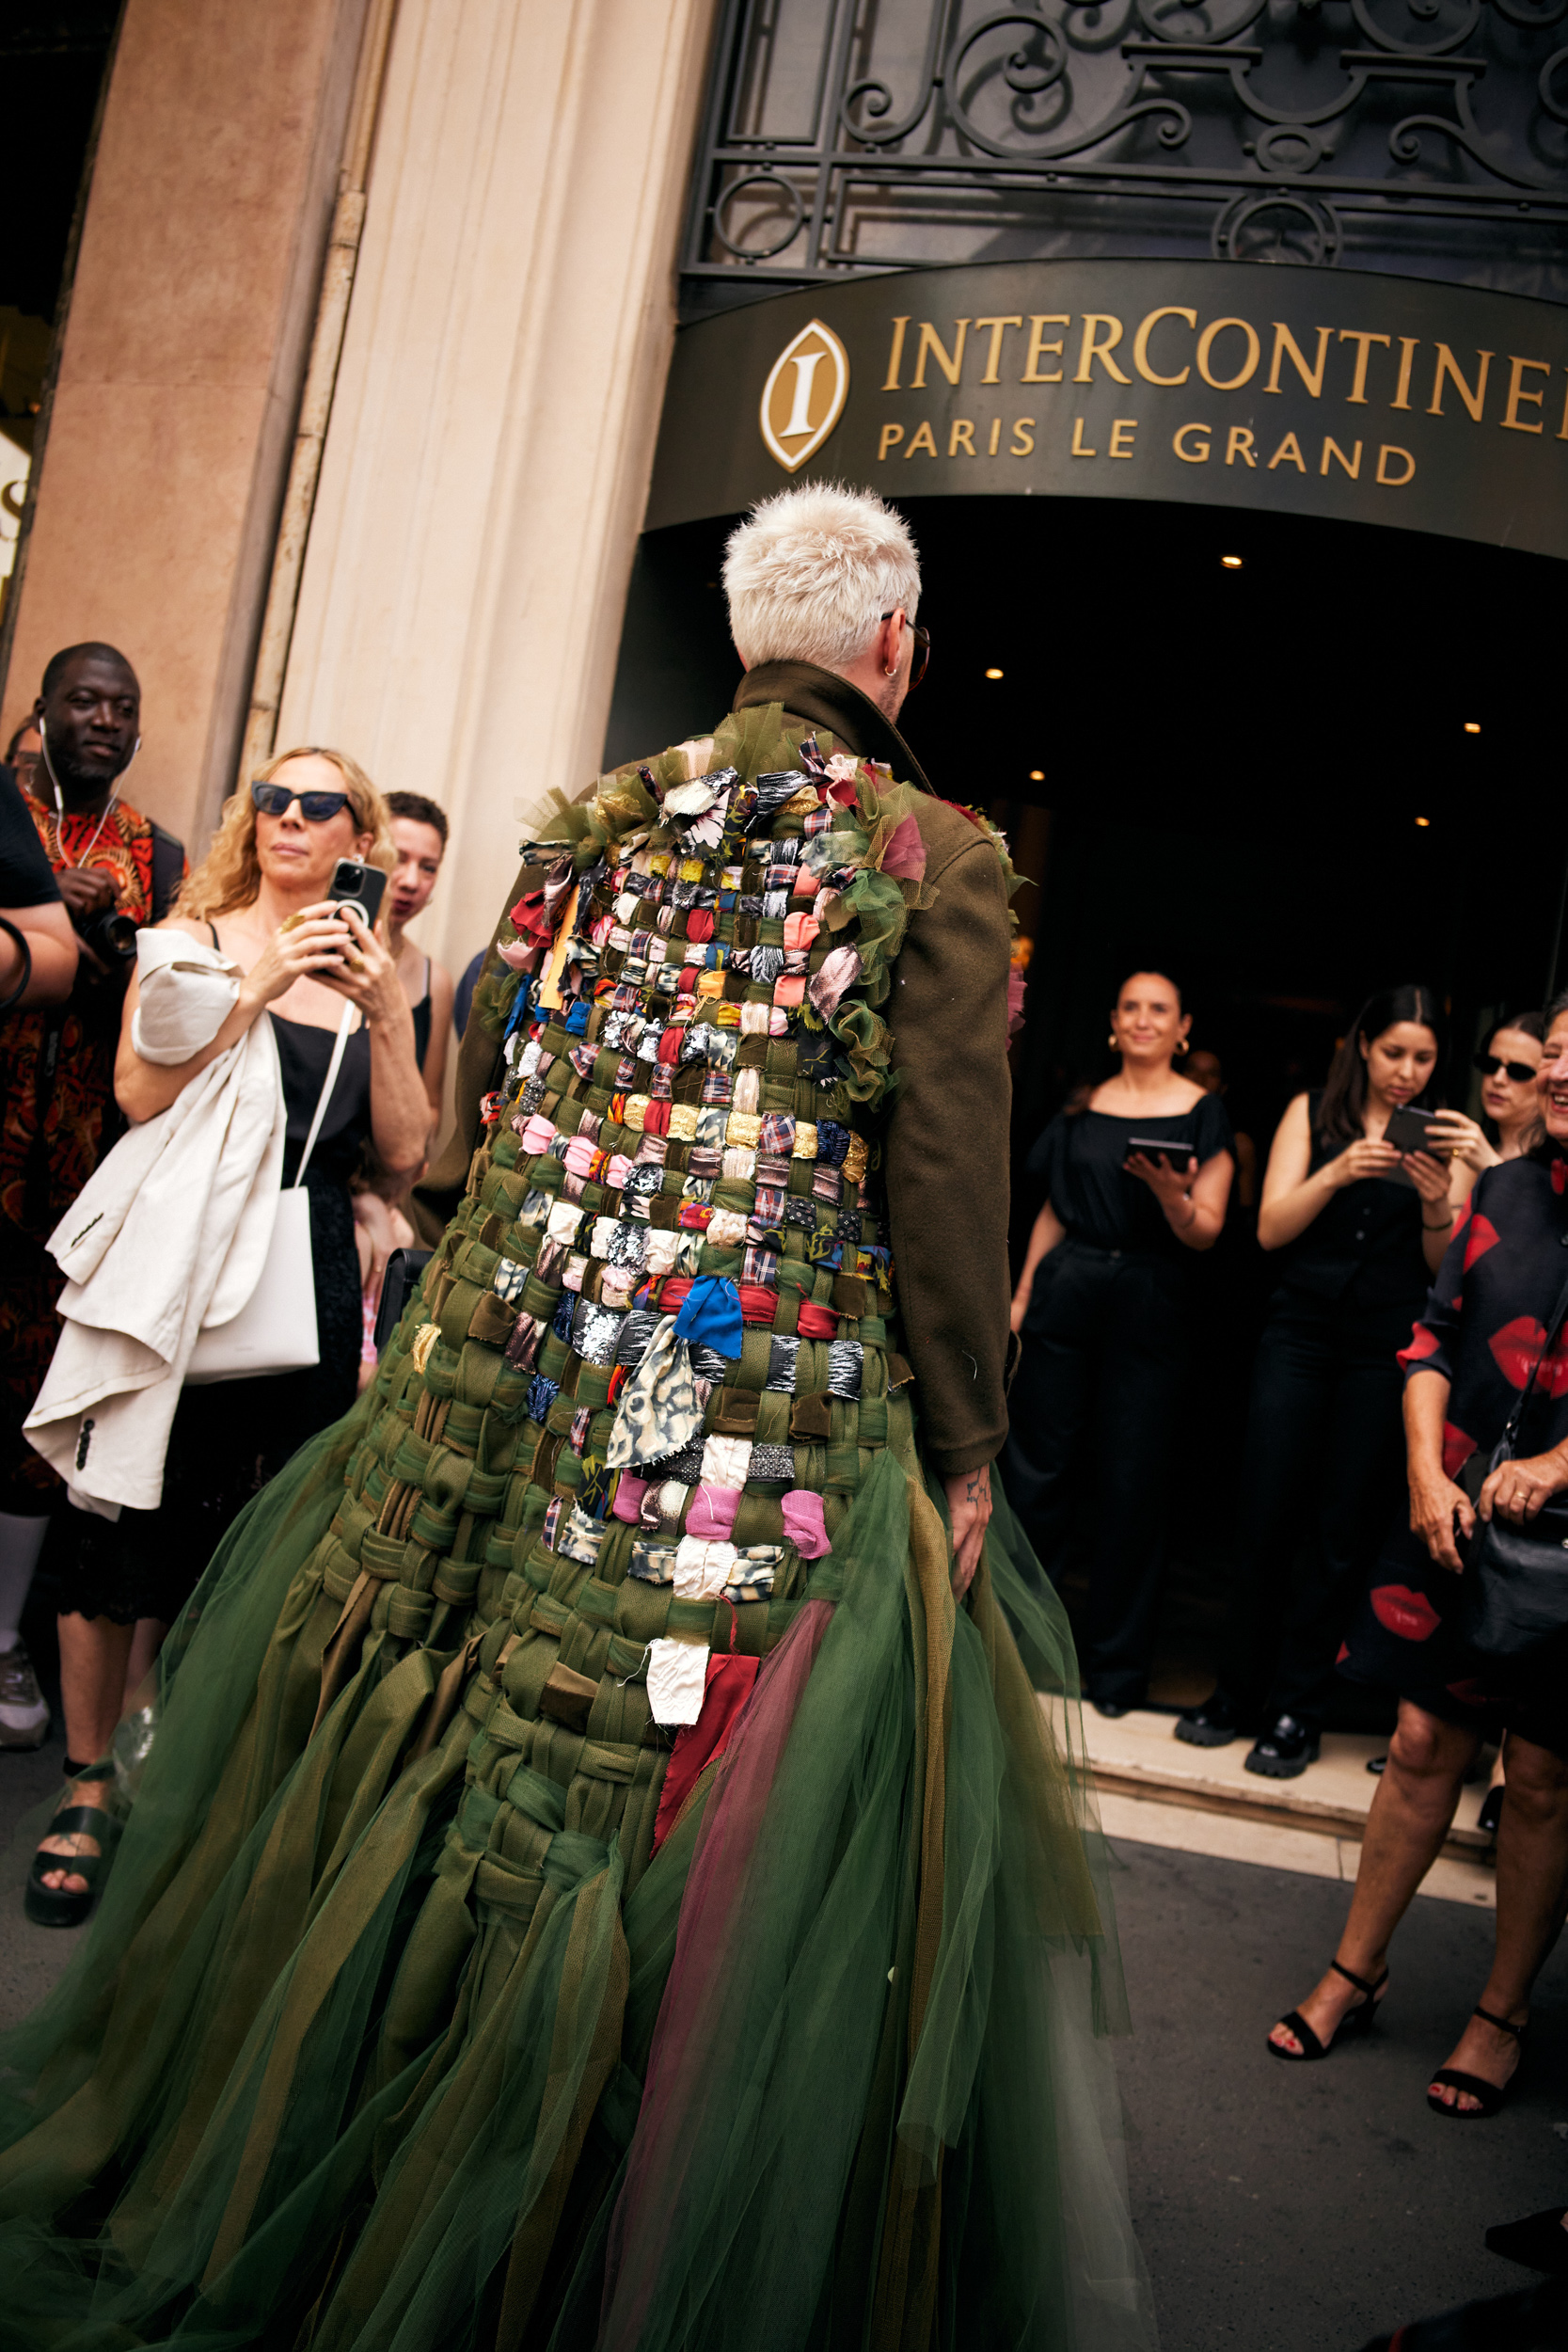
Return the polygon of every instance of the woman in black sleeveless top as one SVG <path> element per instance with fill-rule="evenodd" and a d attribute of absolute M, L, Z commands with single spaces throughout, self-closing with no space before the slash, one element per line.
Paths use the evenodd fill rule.
<path fill-rule="evenodd" d="M 1048 1186 L 1014 1299 L 1013 1323 L 1023 1338 L 1002 1466 L 1008 1498 L 1053 1577 L 1061 1576 L 1086 1479 L 1094 1508 L 1089 1597 L 1078 1634 L 1085 1692 L 1101 1714 L 1119 1715 L 1143 1703 L 1156 1629 L 1173 1447 L 1181 1386 L 1188 1374 L 1193 1274 L 1222 1231 L 1234 1164 L 1232 1133 L 1222 1103 L 1172 1067 L 1185 1052 L 1190 1021 L 1176 985 L 1162 974 L 1138 973 L 1118 991 L 1111 1040 L 1122 1068 L 1080 1108 L 1057 1116 L 1037 1141 L 1027 1165 Z"/>
<path fill-rule="evenodd" d="M 180 1066 L 151 1065 L 134 1050 L 135 980 L 128 993 L 115 1084 L 122 1110 L 135 1122 L 166 1109 L 190 1081 L 265 1012 L 277 1041 L 287 1119 L 282 1184 L 293 1182 L 346 1009 L 354 1020 L 305 1179 L 309 1197 L 320 1362 L 312 1370 L 184 1389 L 173 1422 L 157 1510 L 122 1510 L 114 1521 L 70 1508 L 55 1514 L 52 1563 L 58 1577 L 69 1806 L 103 1803 L 103 1782 L 85 1770 L 106 1748 L 122 1706 L 234 1518 L 297 1449 L 355 1402 L 360 1339 L 359 1280 L 347 1182 L 367 1135 L 388 1170 L 413 1175 L 424 1154 L 430 1108 L 415 1057 L 412 1014 L 384 943 L 325 897 L 339 858 L 390 857 L 384 805 L 370 780 L 345 755 L 312 750 L 282 755 L 230 803 L 206 860 L 187 880 L 169 925 L 219 946 L 244 975 L 234 1008 L 208 1048 Z M 71 1926 L 91 1903 L 90 1872 L 45 1869 L 36 1918 Z M 96 1863 L 99 1841 L 79 1829 L 44 1840 L 44 1854 Z"/>
<path fill-rule="evenodd" d="M 1177 1736 L 1196 1745 L 1224 1745 L 1244 1728 L 1259 1732 L 1246 1768 L 1270 1777 L 1294 1777 L 1315 1759 L 1340 1644 L 1363 1577 L 1402 1489 L 1402 1384 L 1397 1361 L 1442 1256 L 1471 1172 L 1427 1154 L 1402 1155 L 1383 1138 L 1395 1108 L 1428 1097 L 1439 1057 L 1435 1002 L 1424 987 L 1388 989 L 1369 1001 L 1337 1054 L 1325 1089 L 1291 1102 L 1274 1141 L 1259 1211 L 1259 1242 L 1280 1256 L 1280 1276 L 1255 1363 L 1238 1520 L 1235 1571 L 1216 1692 L 1178 1722 Z M 1316 1487 L 1316 1530 L 1309 1565 L 1296 1560 L 1304 1510 Z"/>

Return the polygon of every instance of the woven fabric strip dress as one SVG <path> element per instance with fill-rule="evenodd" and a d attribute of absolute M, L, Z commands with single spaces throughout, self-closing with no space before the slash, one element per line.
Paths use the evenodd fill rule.
<path fill-rule="evenodd" d="M 1128 2217 L 1109 2035 L 1124 2019 L 1111 1909 L 1081 1745 L 1070 1636 L 1004 1503 L 966 1603 L 952 1602 L 942 1487 L 926 1461 L 882 1180 L 896 1057 L 898 953 L 941 888 L 926 877 L 931 826 L 973 822 L 776 705 L 733 713 L 711 738 L 608 776 L 533 846 L 475 1004 L 504 1055 L 463 1199 L 371 1387 L 344 1421 L 305 1448 L 231 1530 L 169 1641 L 152 1736 L 98 1918 L 55 1994 L 0 2047 L 0 2245 L 10 2344 L 67 2352 L 138 2347 L 613 2347 L 615 2352 L 1151 2346 L 1150 2303 Z M 1006 924 L 976 1033 L 1006 1020 Z"/>

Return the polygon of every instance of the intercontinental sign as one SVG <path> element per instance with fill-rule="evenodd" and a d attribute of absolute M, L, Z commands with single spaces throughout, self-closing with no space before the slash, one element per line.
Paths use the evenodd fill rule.
<path fill-rule="evenodd" d="M 676 340 L 646 527 L 736 512 L 792 480 L 837 477 L 896 496 L 965 495 L 1121 497 L 1283 510 L 1424 530 L 1568 557 L 1568 309 L 1439 282 L 1360 273 L 1230 263 L 1092 260 L 993 264 L 889 275 L 761 302 L 683 329 Z"/>

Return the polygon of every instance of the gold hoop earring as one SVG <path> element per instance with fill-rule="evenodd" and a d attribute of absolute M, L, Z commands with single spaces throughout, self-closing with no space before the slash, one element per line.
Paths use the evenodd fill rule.
<path fill-rule="evenodd" d="M 1176 1049 L 1178 1055 L 1185 1057 L 1190 1050 L 1190 1040 L 1184 1037 L 1179 1041 Z"/>

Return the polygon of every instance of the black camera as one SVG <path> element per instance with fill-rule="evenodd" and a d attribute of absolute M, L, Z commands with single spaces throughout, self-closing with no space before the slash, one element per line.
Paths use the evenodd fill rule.
<path fill-rule="evenodd" d="M 116 907 L 80 916 L 72 915 L 73 926 L 83 943 L 111 970 L 119 963 L 131 961 L 136 954 L 136 925 L 131 917 Z"/>

